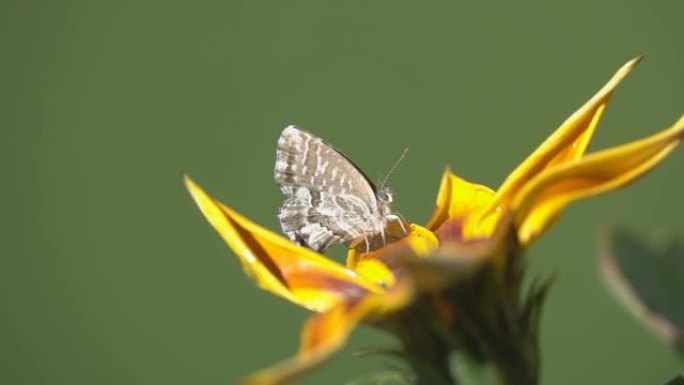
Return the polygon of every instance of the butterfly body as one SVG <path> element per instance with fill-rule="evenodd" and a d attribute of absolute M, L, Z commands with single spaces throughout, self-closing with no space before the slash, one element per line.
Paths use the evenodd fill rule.
<path fill-rule="evenodd" d="M 391 192 L 383 185 L 378 190 L 365 174 L 339 151 L 319 138 L 294 126 L 287 126 L 279 137 L 276 158 L 275 179 L 286 199 L 278 215 L 283 230 L 291 240 L 321 253 L 337 243 L 345 243 L 349 248 L 364 242 L 368 249 L 375 238 L 381 238 L 384 242 L 386 234 L 386 222 L 398 218 L 391 212 L 390 205 L 392 198 Z"/>

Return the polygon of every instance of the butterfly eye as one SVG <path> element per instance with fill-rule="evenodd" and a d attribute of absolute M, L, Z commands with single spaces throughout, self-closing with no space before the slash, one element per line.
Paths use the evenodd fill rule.
<path fill-rule="evenodd" d="M 393 197 L 391 191 L 386 187 L 381 187 L 377 192 L 376 196 L 378 200 L 384 202 L 388 203 L 392 203 Z"/>

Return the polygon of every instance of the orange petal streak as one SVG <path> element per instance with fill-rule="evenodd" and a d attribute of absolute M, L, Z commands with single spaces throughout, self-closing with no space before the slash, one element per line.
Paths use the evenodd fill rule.
<path fill-rule="evenodd" d="M 542 171 L 582 157 L 615 89 L 634 68 L 642 57 L 638 57 L 629 61 L 618 70 L 615 74 L 593 97 L 574 113 L 529 156 L 510 174 L 498 190 L 496 198 L 487 209 L 482 212 L 476 221 L 487 221 L 487 216 L 496 215 L 496 211 L 508 211 L 511 203 L 524 185 Z M 475 231 L 485 233 L 494 227 L 488 225 L 485 231 Z"/>
<path fill-rule="evenodd" d="M 521 191 L 513 205 L 521 243 L 528 244 L 549 228 L 564 207 L 574 201 L 620 188 L 637 179 L 660 163 L 680 142 L 684 134 L 684 115 L 673 126 L 650 137 L 589 155 L 579 160 L 546 170 L 535 178 Z"/>
<path fill-rule="evenodd" d="M 360 322 L 370 319 L 377 315 L 393 311 L 403 306 L 411 299 L 413 290 L 409 282 L 405 281 L 396 285 L 389 291 L 383 294 L 371 294 L 348 300 L 322 313 L 313 316 L 305 325 L 302 331 L 300 350 L 298 354 L 293 358 L 270 368 L 265 369 L 252 375 L 245 379 L 243 385 L 271 385 L 284 383 L 296 377 L 322 363 L 340 348 L 346 341 L 350 333 Z"/>
<path fill-rule="evenodd" d="M 207 220 L 238 256 L 245 270 L 262 288 L 308 309 L 316 311 L 325 311 L 350 297 L 357 297 L 361 294 L 385 291 L 381 287 L 365 280 L 355 272 L 306 248 L 299 246 L 280 236 L 255 224 L 233 210 L 223 205 L 208 195 L 187 176 L 183 176 L 186 186 Z"/>

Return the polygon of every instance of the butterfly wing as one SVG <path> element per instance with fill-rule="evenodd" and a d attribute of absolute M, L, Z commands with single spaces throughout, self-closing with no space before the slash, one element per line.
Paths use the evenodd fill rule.
<path fill-rule="evenodd" d="M 279 217 L 283 230 L 292 240 L 318 251 L 322 251 L 339 242 L 350 243 L 362 237 L 364 233 L 382 231 L 382 222 L 374 187 L 367 177 L 349 160 L 333 147 L 317 137 L 294 126 L 289 126 L 283 131 L 279 140 L 276 157 L 275 180 L 287 198 L 280 211 Z"/>

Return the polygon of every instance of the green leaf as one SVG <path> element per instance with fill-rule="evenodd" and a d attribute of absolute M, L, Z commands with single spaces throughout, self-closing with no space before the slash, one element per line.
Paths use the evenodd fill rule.
<path fill-rule="evenodd" d="M 681 353 L 684 359 L 684 303 L 684 246 L 680 240 L 674 239 L 663 243 L 658 247 L 643 240 L 636 234 L 622 230 L 616 230 L 607 234 L 602 241 L 600 256 L 600 266 L 603 276 L 610 287 L 630 311 L 650 329 Z"/>

